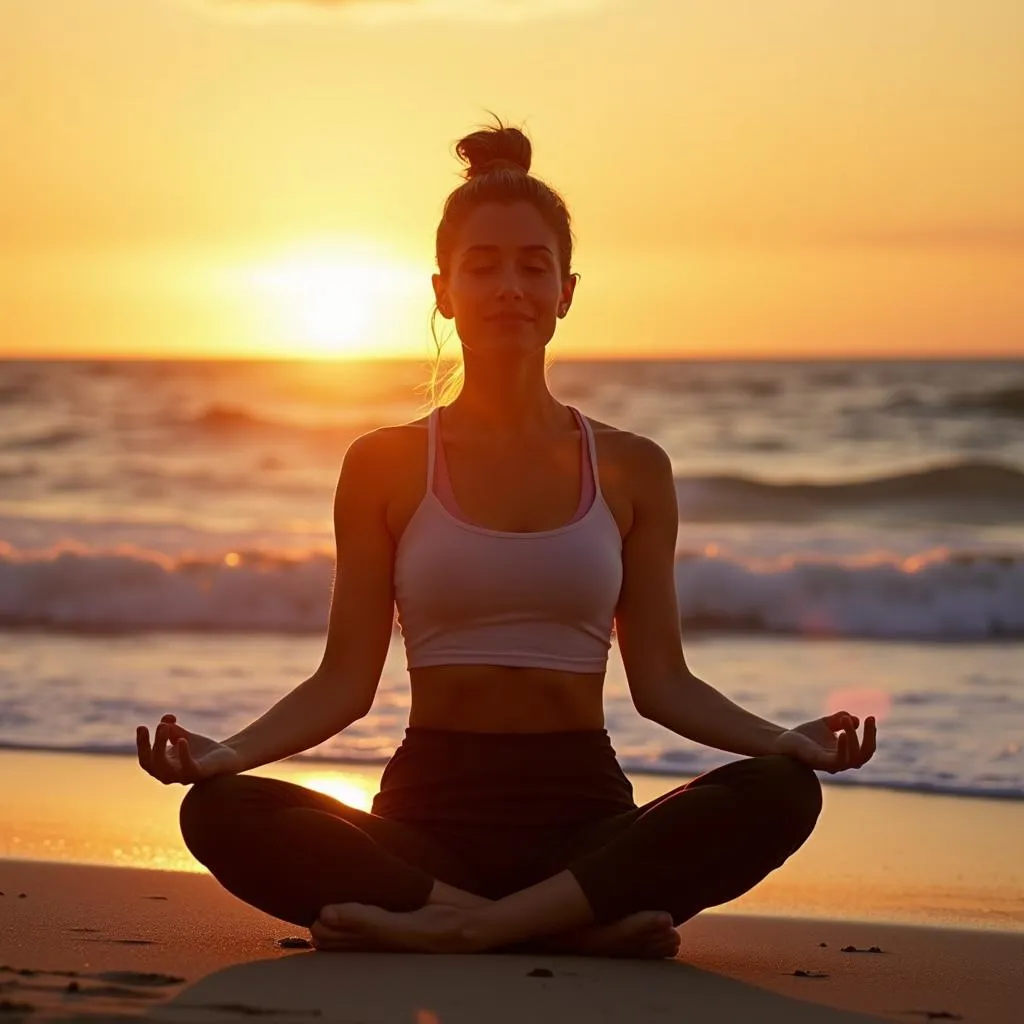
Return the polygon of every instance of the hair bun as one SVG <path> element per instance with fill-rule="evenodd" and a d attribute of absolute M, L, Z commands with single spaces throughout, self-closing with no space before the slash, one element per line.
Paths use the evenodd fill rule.
<path fill-rule="evenodd" d="M 525 174 L 530 171 L 532 148 L 529 139 L 517 128 L 503 126 L 499 120 L 497 127 L 488 127 L 467 135 L 456 144 L 456 153 L 460 160 L 467 165 L 464 175 L 467 180 L 500 167 L 518 170 Z"/>

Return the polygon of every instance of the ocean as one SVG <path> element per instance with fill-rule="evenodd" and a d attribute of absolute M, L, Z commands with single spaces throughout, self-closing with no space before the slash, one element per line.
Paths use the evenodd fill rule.
<path fill-rule="evenodd" d="M 1024 361 L 893 361 L 717 362 L 679 361 L 556 362 L 549 371 L 553 393 L 596 419 L 645 434 L 663 446 L 673 461 L 680 512 L 676 573 L 684 647 L 692 671 L 753 712 L 790 726 L 840 708 L 879 717 L 879 752 L 862 770 L 821 777 L 824 782 L 1024 799 Z M 358 433 L 425 413 L 425 363 L 0 361 L 0 747 L 134 753 L 134 728 L 172 710 L 186 727 L 220 738 L 242 727 L 312 672 L 320 658 L 333 578 L 332 498 L 345 448 Z M 638 716 L 630 703 L 621 661 L 613 647 L 608 675 L 607 726 L 623 766 L 631 772 L 694 775 L 736 756 L 698 746 Z M 331 761 L 381 763 L 401 740 L 409 706 L 401 638 L 395 635 L 372 713 L 306 756 Z"/>

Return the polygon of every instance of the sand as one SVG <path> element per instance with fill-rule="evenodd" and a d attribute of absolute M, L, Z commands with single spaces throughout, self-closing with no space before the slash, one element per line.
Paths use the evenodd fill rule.
<path fill-rule="evenodd" d="M 0 752 L 0 1021 L 234 1021 L 453 1024 L 575 1022 L 819 1022 L 961 1020 L 977 1024 L 1019 1024 L 1024 1018 L 1024 808 L 1019 802 L 966 800 L 825 786 L 824 814 L 811 841 L 758 887 L 725 907 L 706 911 L 680 928 L 682 946 L 675 961 L 645 962 L 536 954 L 459 956 L 321 953 L 302 945 L 309 934 L 247 906 L 219 887 L 180 847 L 174 812 L 184 790 L 149 781 L 128 759 Z M 380 769 L 334 769 L 336 784 L 373 791 Z M 634 779 L 639 799 L 672 787 L 674 779 Z M 265 772 L 308 782 L 311 767 L 291 762 Z"/>
<path fill-rule="evenodd" d="M 30 1013 L 3 1012 L 4 1022 L 22 1019 L 229 1021 L 255 1017 L 281 1022 L 316 1020 L 416 1024 L 595 1021 L 776 1022 L 846 1024 L 869 1020 L 961 1019 L 976 1024 L 1009 1024 L 1020 1019 L 1024 935 L 991 932 L 718 914 L 700 916 L 682 927 L 679 958 L 663 962 L 619 961 L 541 954 L 459 956 L 331 953 L 281 947 L 281 940 L 307 938 L 303 931 L 241 904 L 205 874 L 6 860 L 0 862 L 0 982 L 6 1002 L 34 1008 Z"/>

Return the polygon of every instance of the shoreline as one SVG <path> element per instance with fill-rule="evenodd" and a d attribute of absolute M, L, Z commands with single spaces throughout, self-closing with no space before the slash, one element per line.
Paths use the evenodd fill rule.
<path fill-rule="evenodd" d="M 752 890 L 721 908 L 711 908 L 703 914 L 738 913 L 754 916 L 830 919 L 960 928 L 1024 934 L 1024 862 L 1017 856 L 1024 843 L 1024 802 L 890 791 L 853 785 L 823 786 L 824 809 L 813 835 L 795 855 Z M 101 755 L 0 751 L 0 776 L 13 782 L 0 790 L 0 860 L 206 873 L 185 848 L 178 831 L 177 812 L 185 787 L 164 786 L 146 775 L 132 758 Z M 316 788 L 355 806 L 368 807 L 384 766 L 342 766 L 308 761 L 283 761 L 253 772 Z M 644 776 L 628 772 L 639 805 L 689 780 L 687 776 Z"/>
<path fill-rule="evenodd" d="M 1024 793 L 991 791 L 982 792 L 960 788 L 943 788 L 939 786 L 917 786 L 895 782 L 864 782 L 846 778 L 841 774 L 835 777 L 818 772 L 823 787 L 850 789 L 931 797 L 1024 804 Z M 63 748 L 43 747 L 30 744 L 0 743 L 0 758 L 7 754 L 21 754 L 64 757 L 108 758 L 134 761 L 134 751 L 127 749 L 91 748 Z M 311 771 L 320 766 L 330 769 L 380 774 L 387 763 L 387 757 L 363 759 L 325 756 L 311 756 L 300 754 L 277 764 L 291 765 Z M 666 789 L 686 781 L 694 776 L 666 770 L 629 768 L 624 766 L 624 771 L 633 782 L 644 787 L 666 783 Z M 275 765 L 269 765 L 256 770 L 270 774 Z M 722 753 L 723 761 L 738 756 Z"/>

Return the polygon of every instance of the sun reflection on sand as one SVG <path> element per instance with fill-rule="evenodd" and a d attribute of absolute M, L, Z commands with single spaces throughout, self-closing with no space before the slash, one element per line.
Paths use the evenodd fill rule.
<path fill-rule="evenodd" d="M 369 812 L 374 794 L 361 778 L 341 772 L 329 773 L 319 772 L 314 774 L 302 774 L 292 780 L 298 784 L 325 794 L 349 806 Z"/>

